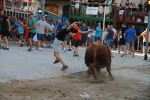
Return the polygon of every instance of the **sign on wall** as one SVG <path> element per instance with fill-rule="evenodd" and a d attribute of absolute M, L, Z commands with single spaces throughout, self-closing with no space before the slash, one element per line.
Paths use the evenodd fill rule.
<path fill-rule="evenodd" d="M 98 13 L 98 7 L 87 7 L 86 12 L 87 15 L 97 15 Z"/>

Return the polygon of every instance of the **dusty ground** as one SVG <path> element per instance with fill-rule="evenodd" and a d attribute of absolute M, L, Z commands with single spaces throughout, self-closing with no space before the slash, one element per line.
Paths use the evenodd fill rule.
<path fill-rule="evenodd" d="M 150 100 L 150 80 L 149 82 L 150 76 L 150 65 L 145 65 L 147 66 L 128 67 L 124 67 L 111 69 L 115 79 L 114 81 L 110 81 L 105 69 L 103 69 L 101 73 L 103 74 L 98 81 L 94 81 L 92 77 L 90 78 L 85 78 L 86 74 L 86 72 L 82 72 L 66 76 L 56 77 L 44 79 L 35 80 L 23 81 L 13 80 L 10 82 L 0 83 L 0 100 L 86 100 L 83 98 L 79 96 L 84 92 L 85 92 L 90 95 L 91 99 L 89 100 Z"/>

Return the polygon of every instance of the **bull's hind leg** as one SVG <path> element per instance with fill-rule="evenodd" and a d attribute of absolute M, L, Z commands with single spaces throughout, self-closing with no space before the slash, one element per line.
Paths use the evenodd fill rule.
<path fill-rule="evenodd" d="M 112 65 L 107 65 L 106 68 L 108 73 L 110 77 L 110 80 L 114 80 L 114 78 L 112 74 L 111 73 L 111 67 L 110 66 Z"/>

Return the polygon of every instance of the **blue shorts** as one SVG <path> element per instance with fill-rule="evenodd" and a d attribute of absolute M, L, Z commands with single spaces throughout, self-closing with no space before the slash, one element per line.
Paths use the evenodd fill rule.
<path fill-rule="evenodd" d="M 45 37 L 45 34 L 41 34 L 37 33 L 37 39 L 43 41 Z"/>
<path fill-rule="evenodd" d="M 110 39 L 106 40 L 106 46 L 111 47 L 113 43 L 113 39 Z"/>
<path fill-rule="evenodd" d="M 132 48 L 134 45 L 134 40 L 126 40 L 125 46 L 129 46 L 129 44 Z"/>
<path fill-rule="evenodd" d="M 32 38 L 33 40 L 33 36 L 34 37 L 36 33 L 33 33 L 29 32 L 29 34 L 28 38 Z"/>

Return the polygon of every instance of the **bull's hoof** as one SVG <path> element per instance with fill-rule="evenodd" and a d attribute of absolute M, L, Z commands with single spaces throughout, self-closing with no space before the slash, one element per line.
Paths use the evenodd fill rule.
<path fill-rule="evenodd" d="M 86 75 L 85 78 L 90 78 L 91 75 Z"/>
<path fill-rule="evenodd" d="M 97 77 L 95 76 L 93 76 L 94 80 L 97 80 Z"/>
<path fill-rule="evenodd" d="M 114 77 L 110 77 L 110 80 L 113 81 L 114 81 Z"/>

